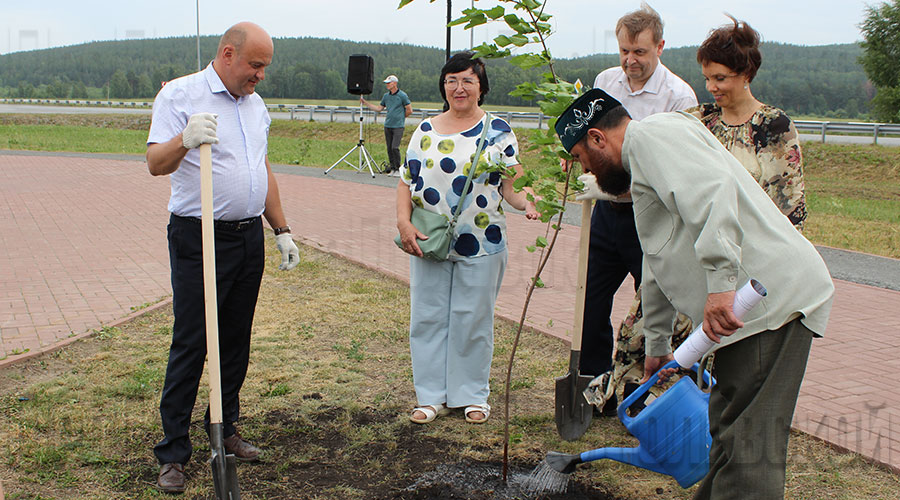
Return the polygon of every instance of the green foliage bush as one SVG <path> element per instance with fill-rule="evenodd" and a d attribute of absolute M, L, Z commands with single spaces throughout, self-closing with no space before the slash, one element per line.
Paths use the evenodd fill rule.
<path fill-rule="evenodd" d="M 900 124 L 900 54 L 900 0 L 867 7 L 867 16 L 860 28 L 866 41 L 861 44 L 864 52 L 859 61 L 877 90 L 871 105 L 877 120 Z"/>

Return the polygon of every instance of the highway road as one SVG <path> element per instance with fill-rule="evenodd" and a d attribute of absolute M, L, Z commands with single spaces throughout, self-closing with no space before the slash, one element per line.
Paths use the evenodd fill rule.
<path fill-rule="evenodd" d="M 42 105 L 14 104 L 0 103 L 0 113 L 7 114 L 150 114 L 150 108 L 126 108 L 82 106 Z"/>

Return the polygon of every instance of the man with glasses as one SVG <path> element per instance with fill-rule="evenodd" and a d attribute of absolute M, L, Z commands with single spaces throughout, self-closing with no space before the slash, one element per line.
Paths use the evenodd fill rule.
<path fill-rule="evenodd" d="M 384 170 L 384 174 L 399 173 L 401 159 L 399 150 L 405 126 L 405 118 L 412 114 L 411 102 L 407 94 L 399 89 L 398 76 L 390 75 L 384 80 L 387 90 L 378 106 L 371 104 L 360 95 L 360 102 L 373 111 L 379 112 L 387 110 L 384 126 L 385 138 L 389 162 L 388 167 Z"/>

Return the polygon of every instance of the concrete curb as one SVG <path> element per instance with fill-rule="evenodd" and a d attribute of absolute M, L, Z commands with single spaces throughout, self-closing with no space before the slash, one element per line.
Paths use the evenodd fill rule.
<path fill-rule="evenodd" d="M 98 333 L 98 329 L 106 327 L 116 327 L 133 320 L 145 314 L 154 312 L 171 304 L 173 299 L 170 297 L 148 307 L 140 309 L 120 319 L 115 320 L 109 323 L 72 336 L 57 343 L 49 345 L 37 350 L 31 350 L 26 353 L 18 355 L 10 355 L 6 358 L 0 361 L 0 370 L 62 349 L 80 340 L 86 339 L 91 337 Z"/>

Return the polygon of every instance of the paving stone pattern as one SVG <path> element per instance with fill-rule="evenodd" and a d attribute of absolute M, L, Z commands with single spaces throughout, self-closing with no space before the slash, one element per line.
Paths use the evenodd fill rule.
<path fill-rule="evenodd" d="M 69 342 L 138 312 L 146 304 L 168 298 L 171 293 L 165 230 L 169 179 L 151 177 L 142 161 L 43 155 L 25 156 L 0 152 L 0 358 L 0 367 Z M 815 340 L 793 424 L 799 429 L 900 471 L 900 398 L 889 375 L 900 371 L 900 292 L 836 280 L 837 293 L 826 338 Z M 403 280 L 408 280 L 409 260 L 391 241 L 396 232 L 393 188 L 281 172 L 276 174 L 288 220 L 298 241 Z M 573 326 L 578 228 L 566 225 L 555 244 L 554 257 L 541 276 L 547 287 L 536 290 L 526 319 L 529 326 L 567 341 Z M 518 322 L 528 284 L 538 258 L 524 249 L 546 230 L 544 225 L 511 213 L 508 217 L 510 248 L 509 264 L 497 305 L 497 315 Z M 615 295 L 614 318 L 623 317 L 634 292 L 630 278 Z"/>

